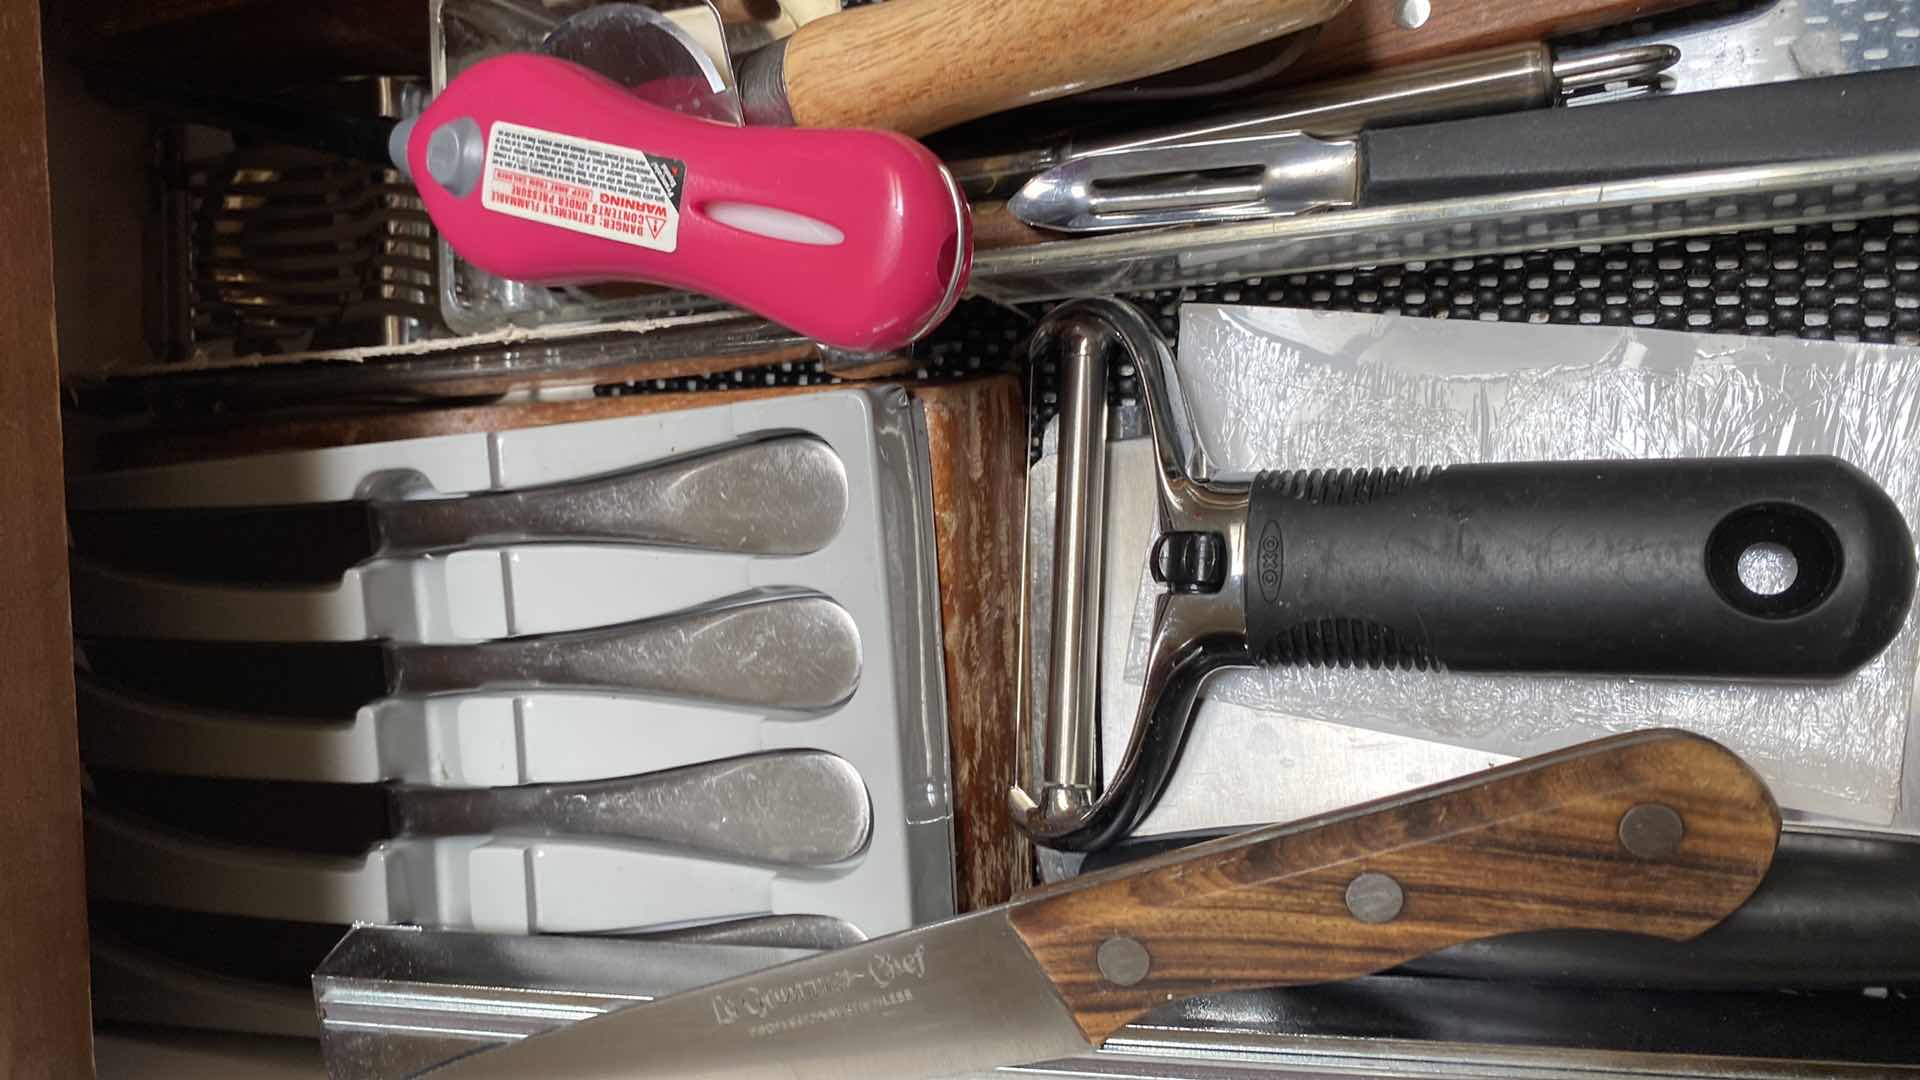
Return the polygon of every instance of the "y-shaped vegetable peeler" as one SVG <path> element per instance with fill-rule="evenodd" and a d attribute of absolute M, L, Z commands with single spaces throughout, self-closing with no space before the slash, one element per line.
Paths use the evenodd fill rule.
<path fill-rule="evenodd" d="M 1171 773 L 1207 680 L 1222 668 L 1283 665 L 1794 680 L 1834 680 L 1865 664 L 1885 647 L 1904 622 L 1915 582 L 1914 542 L 1897 507 L 1871 479 L 1842 460 L 1819 456 L 1482 464 L 1413 468 L 1270 471 L 1241 482 L 1194 476 L 1170 349 L 1140 312 L 1119 301 L 1096 300 L 1056 308 L 1035 331 L 1032 352 L 1057 363 L 1062 390 L 1049 684 L 1037 793 L 1012 791 L 1017 818 L 1039 842 L 1064 850 L 1094 850 L 1121 839 L 1150 811 Z M 1107 365 L 1116 352 L 1136 369 L 1157 464 L 1158 530 L 1149 569 L 1166 590 L 1157 601 L 1140 704 L 1125 754 L 1103 788 L 1096 783 L 1098 617 Z M 1757 554 L 1777 558 L 1783 550 L 1792 575 L 1767 583 L 1748 572 Z"/>

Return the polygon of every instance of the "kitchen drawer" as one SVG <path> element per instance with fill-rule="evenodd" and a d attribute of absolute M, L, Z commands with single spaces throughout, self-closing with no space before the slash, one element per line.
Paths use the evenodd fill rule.
<path fill-rule="evenodd" d="M 81 1075 L 89 1058 L 79 789 L 63 504 L 68 478 L 116 470 L 610 420 L 858 387 L 906 387 L 926 418 L 938 568 L 943 687 L 951 713 L 952 812 L 960 907 L 986 906 L 1036 882 L 1032 850 L 1013 826 L 1005 797 L 1017 769 L 1011 681 L 978 677 L 1016 667 L 1027 415 L 1051 406 L 1023 397 L 1026 330 L 1060 299 L 1116 292 L 1144 306 L 1170 333 L 1179 303 L 1198 299 L 1479 319 L 1555 320 L 1552 300 L 1506 301 L 1545 261 L 1622 260 L 1656 278 L 1673 259 L 1758 256 L 1864 239 L 1909 246 L 1920 218 L 1920 162 L 1863 160 L 1627 188 L 1594 189 L 1576 210 L 1557 200 L 1516 198 L 1469 212 L 1436 203 L 1211 228 L 1199 238 L 1113 237 L 1012 244 L 980 252 L 974 298 L 914 353 L 860 358 L 821 349 L 778 327 L 733 314 L 674 315 L 639 339 L 619 331 L 529 337 L 516 332 L 454 356 L 425 347 L 385 357 L 246 365 L 172 364 L 154 334 L 162 301 L 150 272 L 150 129 L 126 111 L 92 101 L 70 61 L 55 56 L 45 70 L 53 196 L 24 181 L 0 193 L 0 216 L 9 221 L 7 353 L 0 393 L 14 422 L 0 426 L 0 452 L 9 462 L 0 510 L 18 564 L 9 578 L 4 654 L 19 700 L 15 759 L 34 764 L 10 790 L 12 863 L 35 870 L 0 886 L 0 916 L 21 929 L 3 952 L 17 992 L 0 1012 L 0 1057 L 19 1075 Z M 1325 1036 L 1247 1021 L 1248 1030 L 1194 1036 L 1208 1053 L 1285 1074 L 1526 1075 L 1686 1075 L 1694 1063 L 1598 1051 L 1558 1064 L 1551 1048 L 1495 1052 L 1421 1039 L 1416 1024 Z M 337 74 L 342 56 L 395 65 L 425 53 L 424 26 L 393 17 L 401 5 L 362 3 L 314 14 L 311 33 L 264 25 L 238 4 L 197 47 L 242 78 L 267 66 Z M 236 1075 L 310 1075 L 311 1044 L 106 1026 L 90 1051 L 103 1075 L 184 1075 L 229 1058 Z M 89 42 L 88 17 L 67 11 L 47 19 L 74 55 L 132 61 L 173 38 L 164 16 L 136 34 L 125 4 L 97 4 L 101 26 L 121 18 L 120 33 Z M 1648 326 L 1713 311 L 1713 301 L 1667 304 L 1659 286 L 1634 287 L 1625 303 L 1591 304 L 1592 322 Z M 1902 281 L 1876 309 L 1885 319 L 1840 334 L 1912 344 L 1920 285 Z M 30 24 L 0 22 L 0 46 L 25 99 L 40 52 Z M 39 176 L 37 109 L 16 110 L 11 176 Z M 1163 1058 L 1165 1048 L 1123 1045 L 1100 1067 L 1130 1075 L 1160 1075 L 1126 1054 Z M 1741 1062 L 1745 1076 L 1828 1075 L 1814 1065 Z M 1438 283 L 1417 303 L 1397 275 L 1410 262 Z M 1788 307 L 1748 299 L 1740 311 L 1749 329 Z M 61 439 L 57 374 L 69 376 L 71 410 Z M 1765 329 L 1806 333 L 1810 326 L 1782 318 Z M 1371 983 L 1383 1003 L 1405 987 Z M 157 425 L 136 419 L 147 408 L 170 417 Z M 1875 1075 L 1871 1065 L 1830 1075 Z"/>

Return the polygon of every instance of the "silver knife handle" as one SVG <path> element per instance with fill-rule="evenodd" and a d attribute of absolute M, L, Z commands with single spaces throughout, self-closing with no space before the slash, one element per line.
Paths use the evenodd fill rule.
<path fill-rule="evenodd" d="M 445 550 L 480 544 L 544 541 L 647 543 L 766 555 L 804 555 L 826 546 L 840 530 L 849 499 L 843 462 L 826 442 L 809 436 L 785 436 L 750 442 L 665 463 L 537 487 L 440 499 L 376 501 L 371 506 L 378 550 L 384 554 Z"/>
<path fill-rule="evenodd" d="M 824 751 L 800 750 L 758 754 L 651 774 L 593 782 L 484 789 L 401 788 L 394 792 L 395 821 L 403 834 L 450 835 L 522 830 L 556 834 L 616 837 L 780 865 L 825 866 L 851 859 L 865 850 L 871 830 L 871 803 L 860 773 L 844 759 Z"/>
<path fill-rule="evenodd" d="M 858 630 L 851 615 L 835 601 L 813 593 L 751 594 L 694 611 L 608 627 L 463 645 L 389 645 L 387 656 L 393 694 L 434 694 L 477 690 L 545 688 L 666 695 L 739 705 L 804 710 L 828 710 L 846 701 L 858 686 L 862 660 Z"/>

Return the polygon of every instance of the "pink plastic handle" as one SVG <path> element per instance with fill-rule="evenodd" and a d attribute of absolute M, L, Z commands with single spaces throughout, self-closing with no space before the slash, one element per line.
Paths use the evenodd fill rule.
<path fill-rule="evenodd" d="M 735 127 L 674 113 L 645 102 L 588 69 L 549 57 L 518 53 L 486 60 L 464 71 L 432 102 L 407 135 L 406 158 L 430 216 L 454 249 L 471 263 L 497 276 L 541 285 L 642 279 L 720 298 L 837 348 L 878 351 L 900 347 L 927 333 L 954 307 L 967 279 L 972 251 L 968 205 L 936 157 L 910 138 L 884 131 Z"/>

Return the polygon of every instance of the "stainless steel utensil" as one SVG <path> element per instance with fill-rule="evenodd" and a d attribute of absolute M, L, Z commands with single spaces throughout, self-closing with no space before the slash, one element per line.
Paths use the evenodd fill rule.
<path fill-rule="evenodd" d="M 342 1080 L 397 1080 L 485 1047 L 506 1043 L 625 1004 L 649 1000 L 804 957 L 812 951 L 799 948 L 635 940 L 621 936 L 505 935 L 365 925 L 350 930 L 314 973 L 312 1008 L 318 1011 L 329 1076 Z"/>
<path fill-rule="evenodd" d="M 541 41 L 540 51 L 584 66 L 620 83 L 644 99 L 667 109 L 728 124 L 741 124 L 741 105 L 731 75 L 688 27 L 642 3 L 609 3 L 589 7 L 557 23 Z M 684 13 L 711 34 L 720 27 L 719 14 L 704 3 L 683 5 Z"/>
<path fill-rule="evenodd" d="M 860 670 L 859 632 L 847 610 L 824 596 L 802 595 L 779 598 L 738 600 L 684 615 L 627 624 L 623 627 L 453 646 L 389 646 L 389 670 L 395 693 L 440 693 L 501 686 L 555 686 L 633 690 L 748 705 L 810 709 L 832 708 L 849 698 L 857 686 Z"/>
<path fill-rule="evenodd" d="M 1036 174 L 1082 157 L 1208 140 L 1227 136 L 1300 132 L 1321 136 L 1341 136 L 1369 128 L 1544 107 L 1582 89 L 1615 83 L 1642 84 L 1679 59 L 1678 50 L 1660 45 L 1598 51 L 1573 59 L 1558 56 L 1545 44 L 1531 43 L 1480 51 L 1369 75 L 1297 88 L 1248 108 L 1153 130 L 1079 139 L 1014 153 L 950 161 L 947 167 L 971 198 L 1001 197 Z"/>
<path fill-rule="evenodd" d="M 666 930 L 623 935 L 626 939 L 692 944 L 804 949 L 827 949 L 842 948 L 868 940 L 868 935 L 846 920 L 826 915 L 789 914 L 760 916 Z"/>
<path fill-rule="evenodd" d="M 850 859 L 864 851 L 872 828 L 871 802 L 859 772 L 844 759 L 821 750 L 771 752 L 638 776 L 592 782 L 467 789 L 396 785 L 389 789 L 390 819 L 395 835 L 473 835 L 531 831 L 568 836 L 599 836 L 658 843 L 705 853 L 787 866 L 824 866 Z"/>
<path fill-rule="evenodd" d="M 1391 205 L 1429 199 L 1467 198 L 1607 180 L 1630 180 L 1719 168 L 1835 158 L 1920 147 L 1920 119 L 1910 105 L 1920 93 L 1920 69 L 1904 69 L 1675 96 L 1660 96 L 1574 109 L 1540 110 L 1362 132 L 1348 139 L 1319 139 L 1295 133 L 1236 135 L 1118 150 L 1076 158 L 1030 180 L 1008 203 L 1015 216 L 1036 227 L 1083 232 L 1282 216 L 1324 208 Z"/>
<path fill-rule="evenodd" d="M 367 559 L 517 542 L 582 542 L 656 544 L 765 555 L 804 555 L 825 546 L 841 528 L 849 494 L 845 467 L 828 443 L 809 436 L 783 436 L 735 444 L 661 463 L 546 485 L 444 498 L 414 498 L 403 482 L 364 501 L 283 506 L 74 510 L 70 515 L 72 544 L 79 553 L 107 564 L 169 577 L 214 581 L 321 582 L 337 580 L 344 570 Z"/>
<path fill-rule="evenodd" d="M 663 695 L 744 706 L 805 711 L 830 709 L 849 699 L 859 684 L 862 659 L 859 632 L 849 611 L 816 592 L 751 592 L 692 611 L 596 629 L 456 645 L 417 645 L 382 642 L 270 644 L 117 638 L 82 640 L 85 665 L 101 682 L 126 692 L 212 708 L 297 716 L 335 717 L 384 697 L 504 689 L 562 689 Z"/>

